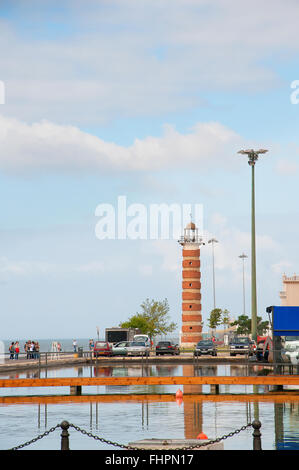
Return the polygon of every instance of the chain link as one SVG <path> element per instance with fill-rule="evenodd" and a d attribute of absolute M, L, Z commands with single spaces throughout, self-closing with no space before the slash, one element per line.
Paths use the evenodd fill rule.
<path fill-rule="evenodd" d="M 8 450 L 18 450 L 30 445 L 43 438 L 56 430 L 56 429 L 61 427 L 60 424 L 57 424 L 57 425 L 44 432 L 44 433 L 39 435 L 31 440 L 10 449 Z"/>
<path fill-rule="evenodd" d="M 121 444 L 102 438 L 84 430 L 79 427 L 72 424 L 68 425 L 73 428 L 82 434 L 104 443 L 117 447 L 123 448 L 129 450 L 148 450 L 148 449 L 130 446 L 130 445 Z M 221 441 L 233 436 L 250 427 L 252 427 L 252 423 L 248 423 L 248 424 L 241 427 L 241 428 L 219 438 L 213 439 L 215 440 L 210 440 L 206 443 L 202 443 L 186 447 L 175 448 L 170 450 L 190 450 L 195 449 L 200 447 L 204 447 L 212 444 L 221 442 Z M 167 443 L 167 440 L 164 441 Z"/>
<path fill-rule="evenodd" d="M 80 427 L 73 424 L 69 423 L 69 428 L 72 428 L 80 433 L 103 443 L 117 447 L 129 450 L 138 450 L 136 451 L 144 450 L 148 450 L 148 449 L 136 447 L 128 445 L 122 444 L 108 440 L 100 437 L 80 428 Z M 185 447 L 181 447 L 172 449 L 171 450 L 179 451 L 184 450 L 190 450 L 211 445 L 215 443 L 218 443 L 228 438 L 238 434 L 242 431 L 248 429 L 246 428 L 252 427 L 252 423 L 248 423 L 248 424 L 241 427 L 241 428 L 213 440 L 209 440 L 208 442 Z M 18 450 L 30 445 L 43 438 L 53 432 L 58 428 L 61 428 L 61 424 L 57 424 L 57 425 L 53 427 L 29 441 L 8 450 Z M 168 440 L 165 440 L 166 445 Z"/>

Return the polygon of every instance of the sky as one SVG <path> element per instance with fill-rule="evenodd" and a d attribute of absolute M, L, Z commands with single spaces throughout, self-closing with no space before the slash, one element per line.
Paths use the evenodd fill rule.
<path fill-rule="evenodd" d="M 0 244 L 1 339 L 26 339 L 96 337 L 96 327 L 104 335 L 105 328 L 116 326 L 140 310 L 141 303 L 147 298 L 158 300 L 168 299 L 170 319 L 181 328 L 181 247 L 174 236 L 162 239 L 139 237 L 136 216 L 141 209 L 147 218 L 153 204 L 191 205 L 191 212 L 206 243 L 212 236 L 219 241 L 214 247 L 216 304 L 236 318 L 243 313 L 243 283 L 241 254 L 245 252 L 245 286 L 246 314 L 250 315 L 251 175 L 246 158 L 238 153 L 241 148 L 268 149 L 256 164 L 257 314 L 267 320 L 266 306 L 280 304 L 279 292 L 282 288 L 282 275 L 298 273 L 299 257 L 298 251 L 299 103 L 299 81 L 298 2 L 294 0 L 274 0 L 270 2 L 223 0 L 43 0 L 2 0 L 0 4 L 0 80 L 5 89 L 5 99 L 0 106 L 0 196 L 1 205 Z M 120 215 L 119 198 L 126 198 L 126 228 L 132 221 L 137 237 L 120 237 L 116 230 L 114 238 L 99 239 L 96 229 L 104 203 L 113 209 L 116 223 Z M 212 247 L 207 243 L 201 247 L 202 284 L 202 304 L 204 331 L 213 306 Z M 200 220 L 195 220 L 195 205 L 202 208 Z M 183 222 L 176 230 L 182 234 Z"/>

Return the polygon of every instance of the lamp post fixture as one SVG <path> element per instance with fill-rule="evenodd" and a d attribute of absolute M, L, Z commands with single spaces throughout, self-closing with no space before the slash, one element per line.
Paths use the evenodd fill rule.
<path fill-rule="evenodd" d="M 252 206 L 251 223 L 251 327 L 252 339 L 256 341 L 257 339 L 257 303 L 256 280 L 256 252 L 255 229 L 255 171 L 254 173 L 255 164 L 258 159 L 259 155 L 267 152 L 269 150 L 262 149 L 256 150 L 258 151 L 252 149 L 248 150 L 241 150 L 237 153 L 248 156 L 248 163 L 252 169 L 252 187 L 251 202 Z"/>
<path fill-rule="evenodd" d="M 243 255 L 239 255 L 239 258 L 241 258 L 243 262 L 243 314 L 245 317 L 245 280 L 244 263 L 245 259 L 249 257 L 243 253 L 241 254 Z"/>
<path fill-rule="evenodd" d="M 219 241 L 214 238 L 211 239 L 207 242 L 212 244 L 212 255 L 213 273 L 213 294 L 214 306 L 214 310 L 216 307 L 215 288 L 215 276 L 214 259 L 214 243 L 219 243 L 217 242 Z"/>

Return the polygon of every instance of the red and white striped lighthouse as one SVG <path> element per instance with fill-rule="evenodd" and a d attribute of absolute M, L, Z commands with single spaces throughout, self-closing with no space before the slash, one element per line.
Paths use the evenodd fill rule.
<path fill-rule="evenodd" d="M 182 266 L 182 317 L 181 342 L 181 347 L 185 348 L 192 347 L 198 343 L 202 338 L 202 315 L 201 292 L 200 247 L 203 243 L 202 240 L 198 235 L 198 230 L 193 222 L 190 222 L 184 230 L 184 236 L 178 241 L 182 246 L 182 253 L 183 257 Z"/>

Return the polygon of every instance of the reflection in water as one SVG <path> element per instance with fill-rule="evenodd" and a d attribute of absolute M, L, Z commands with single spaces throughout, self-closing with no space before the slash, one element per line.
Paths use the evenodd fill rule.
<path fill-rule="evenodd" d="M 188 439 L 195 439 L 202 430 L 202 403 L 196 402 L 192 403 L 184 403 L 184 416 L 185 438 Z M 184 394 L 202 394 L 202 385 L 184 385 Z M 183 376 L 190 376 L 194 375 L 194 365 L 183 365 Z M 202 375 L 207 375 L 203 373 Z"/>
<path fill-rule="evenodd" d="M 257 399 L 250 399 L 252 392 L 263 395 L 265 391 L 262 386 L 243 388 L 238 393 L 248 394 L 248 400 L 227 402 L 208 400 L 205 394 L 209 392 L 203 385 L 186 385 L 182 387 L 183 397 L 181 404 L 175 402 L 174 397 L 179 386 L 102 387 L 93 394 L 135 393 L 139 394 L 150 393 L 165 393 L 170 395 L 170 400 L 152 402 L 145 398 L 137 402 L 119 402 L 101 403 L 92 398 L 84 403 L 21 405 L 14 407 L 7 405 L 0 405 L 0 425 L 1 447 L 19 444 L 38 433 L 66 419 L 97 434 L 122 443 L 147 438 L 196 438 L 202 431 L 211 439 L 225 435 L 258 418 L 262 421 L 262 444 L 264 449 L 299 449 L 299 402 L 289 400 L 284 403 L 267 402 Z M 136 365 L 110 367 L 80 367 L 71 369 L 73 376 L 121 377 L 125 376 L 210 376 L 225 375 L 240 376 L 272 373 L 272 369 L 261 365 L 246 367 L 242 366 L 192 365 L 147 365 L 143 367 Z M 252 431 L 249 430 L 225 441 L 225 449 L 252 449 Z M 53 376 L 70 376 L 69 369 L 60 369 L 47 372 Z M 25 371 L 21 376 L 35 377 L 36 371 Z M 235 392 L 234 387 L 223 386 L 222 390 L 227 393 Z M 88 442 L 84 444 L 78 437 L 77 449 L 82 445 L 93 445 Z M 8 428 L 11 421 L 14 427 L 10 433 Z M 202 398 L 191 397 L 200 393 Z M 49 388 L 44 393 L 54 393 Z M 24 428 L 29 435 L 24 436 Z M 15 389 L 10 393 L 15 395 Z M 10 392 L 6 389 L 5 394 Z M 60 390 L 55 393 L 61 394 Z M 37 418 L 32 420 L 33 415 Z"/>

